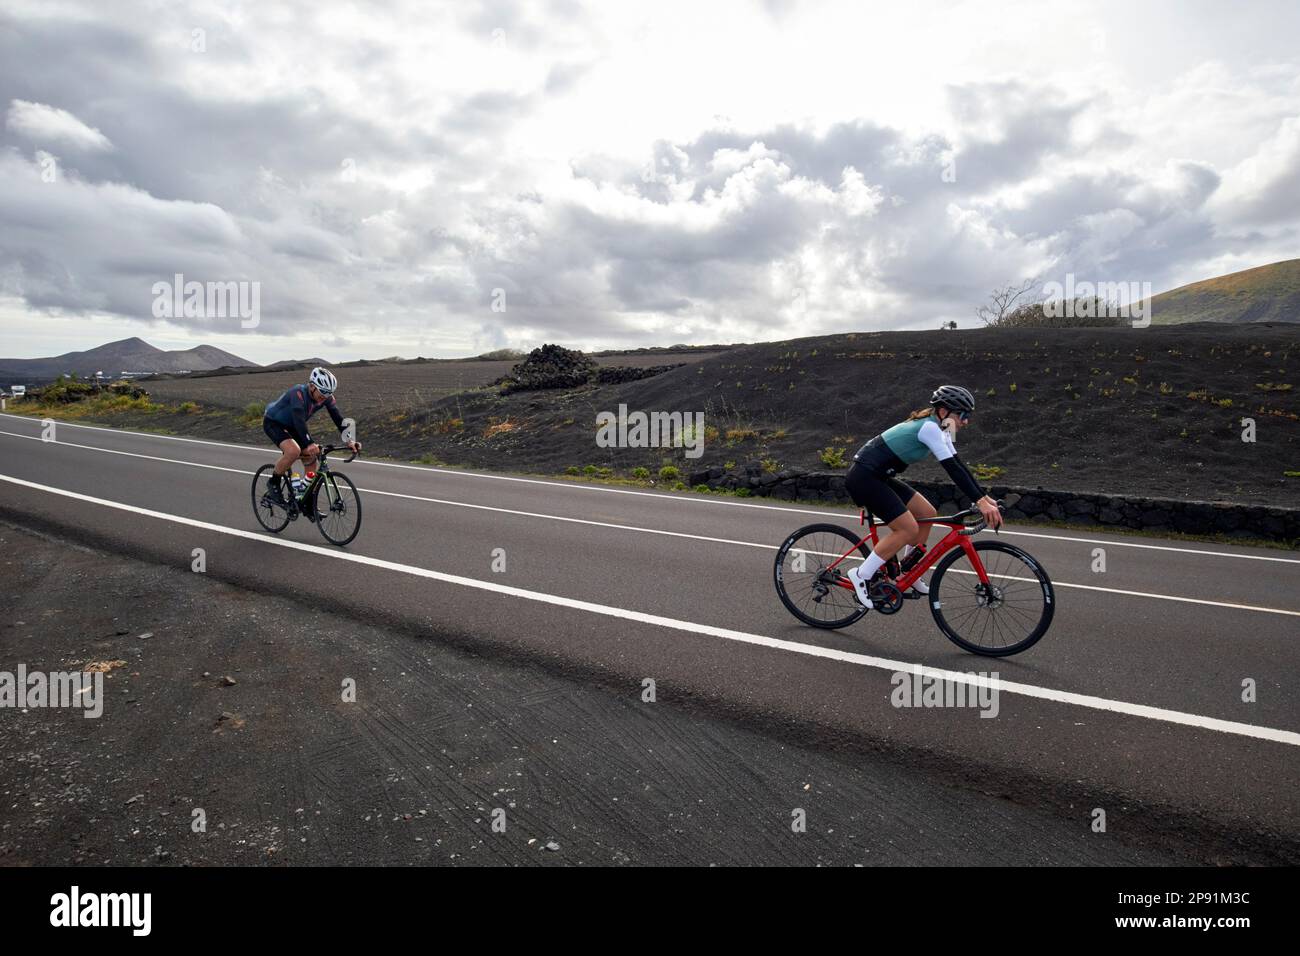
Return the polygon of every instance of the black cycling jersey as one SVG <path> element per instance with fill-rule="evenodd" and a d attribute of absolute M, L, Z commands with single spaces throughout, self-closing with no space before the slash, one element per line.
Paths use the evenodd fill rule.
<path fill-rule="evenodd" d="M 322 407 L 328 412 L 336 427 L 341 431 L 343 427 L 343 417 L 336 404 L 332 395 L 326 395 L 319 404 L 311 399 L 310 390 L 306 384 L 292 386 L 265 410 L 265 418 L 278 423 L 303 436 L 308 434 L 307 421 Z"/>
<path fill-rule="evenodd" d="M 950 438 L 944 437 L 944 444 L 935 443 L 933 436 L 921 431 L 931 420 L 905 422 L 871 439 L 854 455 L 854 461 L 865 468 L 868 472 L 881 478 L 890 478 L 905 471 L 909 464 L 928 454 L 933 454 L 958 489 L 973 502 L 985 496 L 985 492 L 956 453 Z M 894 439 L 896 446 L 903 447 L 911 462 L 901 457 L 888 442 L 889 437 L 900 435 Z"/>

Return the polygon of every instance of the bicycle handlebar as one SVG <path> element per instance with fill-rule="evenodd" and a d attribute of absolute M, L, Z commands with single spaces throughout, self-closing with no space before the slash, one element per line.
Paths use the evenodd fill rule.
<path fill-rule="evenodd" d="M 950 516 L 940 516 L 929 519 L 924 519 L 922 523 L 962 524 L 966 526 L 958 533 L 965 536 L 970 536 L 985 530 L 988 526 L 987 520 L 982 517 L 982 513 L 976 508 L 970 508 Z M 973 515 L 981 515 L 979 520 L 970 524 L 966 524 L 965 519 Z M 996 502 L 1000 512 L 1003 510 L 1003 504 L 1000 500 Z"/>
<path fill-rule="evenodd" d="M 327 456 L 335 451 L 342 450 L 350 450 L 347 446 L 323 445 L 320 452 L 322 457 Z M 351 457 L 345 460 L 344 464 L 354 461 L 359 453 L 353 450 Z"/>
<path fill-rule="evenodd" d="M 948 516 L 939 516 L 928 518 L 917 519 L 919 524 L 937 524 L 960 525 L 966 526 L 958 533 L 967 536 L 976 534 L 988 527 L 987 522 L 978 508 L 970 508 Z M 884 523 L 863 509 L 862 514 L 863 522 L 884 527 Z M 965 519 L 973 515 L 982 515 L 977 522 L 967 525 Z M 1004 510 L 1003 502 L 999 499 L 996 503 L 1000 512 Z M 871 521 L 867 522 L 868 517 Z"/>

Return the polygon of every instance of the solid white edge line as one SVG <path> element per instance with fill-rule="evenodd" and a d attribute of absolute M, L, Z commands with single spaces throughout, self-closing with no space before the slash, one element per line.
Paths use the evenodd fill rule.
<path fill-rule="evenodd" d="M 533 512 L 367 488 L 365 493 L 382 496 L 554 521 L 722 544 L 776 551 L 780 546 L 679 532 Z M 1300 617 L 1300 611 L 1230 602 L 1053 581 L 1053 587 L 1075 589 L 1231 609 Z M 167 458 L 122 450 L 103 448 L 62 441 L 46 442 L 38 437 L 0 431 L 0 435 L 49 444 L 153 461 L 246 475 L 255 474 L 242 469 Z M 975 573 L 957 570 L 957 573 Z"/>
<path fill-rule="evenodd" d="M 646 497 L 663 501 L 705 504 L 766 510 L 823 517 L 838 515 L 857 519 L 853 511 L 837 512 L 835 508 L 815 511 L 793 507 L 695 496 L 687 497 L 677 493 L 642 491 L 535 478 L 474 472 L 431 466 L 361 459 L 354 463 L 360 465 L 403 469 L 435 474 L 542 485 L 560 489 L 598 492 Z M 1003 529 L 1002 533 L 1008 535 L 1181 553 L 1214 557 L 1244 559 L 1300 564 L 1300 559 L 1289 559 L 1275 556 L 1232 553 L 1104 539 L 1087 539 Z M 55 420 L 60 425 L 145 438 L 154 438 L 256 452 L 268 456 L 275 454 L 271 448 L 132 431 L 127 429 L 88 425 Z M 29 421 L 38 421 L 31 416 L 0 413 L 0 417 Z"/>
<path fill-rule="evenodd" d="M 207 531 L 363 565 L 537 602 L 684 632 L 699 634 L 887 671 L 919 674 L 925 677 L 1029 697 L 1291 745 L 1300 747 L 1300 733 L 1040 687 L 972 673 L 964 673 L 804 644 L 528 590 L 273 537 L 115 502 L 2 475 L 2 481 L 79 501 Z"/>

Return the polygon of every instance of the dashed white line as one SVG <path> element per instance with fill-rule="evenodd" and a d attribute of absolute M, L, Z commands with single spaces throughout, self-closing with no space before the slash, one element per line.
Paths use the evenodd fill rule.
<path fill-rule="evenodd" d="M 111 501 L 2 475 L 0 481 L 95 505 L 215 533 L 455 585 L 692 634 L 705 635 L 741 643 L 892 672 L 918 673 L 925 677 L 1060 703 L 1296 746 L 1300 746 L 1300 733 L 1009 681 L 831 649 L 528 590 L 273 537 Z"/>
<path fill-rule="evenodd" d="M 786 506 L 695 496 L 688 497 L 677 494 L 608 487 L 535 478 L 474 472 L 420 465 L 360 459 L 356 464 L 371 467 L 395 468 L 461 477 L 541 485 L 558 489 L 638 496 L 662 501 L 757 509 L 823 517 L 833 516 L 837 513 L 834 507 L 816 511 Z M 1150 544 L 1109 539 L 1084 539 L 1070 536 L 1007 530 L 1001 532 L 1007 535 L 1149 550 L 1174 552 L 1215 557 L 1300 564 L 1300 559 Z M 272 456 L 275 450 L 261 446 L 251 446 L 176 436 L 134 432 L 129 430 L 59 421 L 59 425 L 140 437 L 192 443 L 255 452 L 265 456 Z M 31 417 L 0 413 L 0 417 L 32 421 Z M 856 517 L 852 512 L 843 512 L 845 516 Z"/>
<path fill-rule="evenodd" d="M 372 489 L 365 489 L 368 494 L 539 519 L 706 542 L 776 551 L 779 545 L 737 540 L 555 515 Z M 1053 581 L 1054 587 L 1084 590 L 1215 607 L 1300 617 L 1300 611 L 1164 594 Z M 241 469 L 175 459 L 67 442 L 44 442 L 40 437 L 0 431 L 1 435 L 54 445 L 185 466 L 245 475 L 253 474 Z"/>

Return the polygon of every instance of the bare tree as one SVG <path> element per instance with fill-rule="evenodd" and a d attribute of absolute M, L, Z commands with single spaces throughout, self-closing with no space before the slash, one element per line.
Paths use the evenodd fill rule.
<path fill-rule="evenodd" d="M 1034 277 L 1025 280 L 1019 285 L 1010 284 L 992 291 L 988 302 L 976 309 L 977 317 L 987 326 L 997 326 L 1003 323 L 1006 318 L 1015 311 L 1017 302 L 1038 284 L 1038 279 Z"/>

